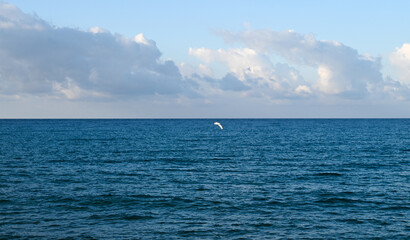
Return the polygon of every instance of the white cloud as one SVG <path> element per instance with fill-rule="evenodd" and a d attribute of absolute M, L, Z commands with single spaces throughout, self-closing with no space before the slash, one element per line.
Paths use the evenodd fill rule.
<path fill-rule="evenodd" d="M 197 48 L 199 49 L 189 48 L 189 54 L 195 56 L 204 61 L 208 63 L 215 61 L 221 62 L 227 65 L 230 71 L 236 75 L 240 80 L 245 81 L 246 77 L 247 76 L 267 78 L 268 70 L 270 71 L 272 68 L 270 61 L 263 56 L 258 54 L 253 50 L 248 48 L 236 49 L 231 49 L 225 50 L 223 49 L 213 50 L 205 48 Z"/>
<path fill-rule="evenodd" d="M 27 15 L 22 12 L 15 6 L 11 4 L 5 3 L 0 3 L 0 29 L 25 29 L 42 30 L 46 27 L 46 23 L 40 19 L 36 16 L 31 16 Z"/>
<path fill-rule="evenodd" d="M 154 46 L 155 44 L 156 43 L 145 38 L 146 37 L 142 34 L 144 33 L 141 33 L 139 34 L 134 37 L 134 41 L 137 43 L 142 44 L 149 46 Z"/>
<path fill-rule="evenodd" d="M 225 50 L 223 49 L 214 50 L 205 48 L 189 48 L 189 54 L 197 57 L 206 63 L 217 62 L 222 63 L 228 67 L 229 73 L 224 77 L 218 80 L 216 79 L 213 80 L 219 88 L 223 90 L 244 91 L 248 91 L 252 95 L 261 95 L 268 98 L 289 98 L 302 95 L 295 93 L 294 89 L 301 84 L 307 84 L 300 75 L 298 71 L 286 64 L 273 64 L 267 55 L 261 54 L 250 48 L 233 48 Z M 304 96 L 308 96 L 312 92 L 305 92 Z"/>
<path fill-rule="evenodd" d="M 95 26 L 97 27 L 94 27 L 90 28 L 90 30 L 89 31 L 94 34 L 109 33 L 109 32 L 108 30 Z"/>
<path fill-rule="evenodd" d="M 410 95 L 409 60 L 410 44 L 405 44 L 390 55 L 391 64 L 399 71 L 400 81 L 382 77 L 380 59 L 360 54 L 356 50 L 336 41 L 317 40 L 312 34 L 300 34 L 293 31 L 276 32 L 271 30 L 252 30 L 248 25 L 245 31 L 234 33 L 225 31 L 219 33 L 226 41 L 242 44 L 228 49 L 190 48 L 189 54 L 198 58 L 202 64 L 186 63 L 175 64 L 173 60 L 161 60 L 161 53 L 156 44 L 141 33 L 131 39 L 96 26 L 87 31 L 53 26 L 34 15 L 25 14 L 12 4 L 1 3 L 0 8 L 0 101 L 1 117 L 175 117 L 345 117 L 382 116 L 394 108 L 395 114 L 388 116 L 408 116 L 408 111 L 403 113 L 399 106 L 408 106 L 409 101 L 396 106 L 397 100 L 408 100 Z M 386 99 L 384 110 L 379 112 L 379 107 Z M 368 115 L 361 115 L 369 107 Z"/>
<path fill-rule="evenodd" d="M 380 59 L 367 56 L 361 55 L 354 49 L 335 41 L 330 41 L 318 40 L 311 34 L 304 35 L 291 31 L 276 32 L 270 29 L 260 30 L 248 30 L 236 33 L 225 31 L 218 32 L 227 42 L 237 42 L 245 44 L 247 48 L 252 49 L 260 55 L 275 54 L 279 55 L 288 61 L 292 64 L 317 68 L 318 78 L 314 85 L 320 91 L 326 94 L 333 95 L 338 95 L 350 98 L 360 98 L 368 95 L 368 85 L 381 83 L 383 79 L 380 69 L 381 69 Z"/>
<path fill-rule="evenodd" d="M 178 67 L 181 73 L 184 77 L 190 77 L 193 75 L 205 76 L 209 76 L 213 77 L 214 75 L 214 73 L 210 67 L 204 64 L 200 64 L 197 66 L 195 66 L 189 63 L 187 63 L 183 62 L 179 64 Z"/>
<path fill-rule="evenodd" d="M 312 93 L 311 89 L 308 86 L 304 85 L 300 85 L 295 89 L 295 93 L 301 95 L 306 95 L 306 94 L 308 95 Z"/>
<path fill-rule="evenodd" d="M 397 70 L 399 77 L 399 82 L 404 85 L 410 87 L 410 43 L 404 43 L 400 48 L 396 48 L 396 49 L 390 56 L 390 61 L 393 66 Z"/>
<path fill-rule="evenodd" d="M 133 40 L 117 34 L 113 35 L 109 31 L 96 27 L 92 28 L 87 32 L 74 29 L 54 27 L 35 16 L 22 13 L 15 5 L 0 3 L 0 94 L 5 95 L 25 94 L 49 96 L 58 96 L 70 99 L 76 99 L 86 97 L 114 97 L 137 98 L 143 95 L 153 95 L 157 94 L 176 95 L 189 90 L 185 89 L 185 84 L 178 68 L 172 60 L 164 61 L 160 60 L 161 53 L 156 46 L 155 42 L 147 39 L 141 34 L 137 35 Z"/>

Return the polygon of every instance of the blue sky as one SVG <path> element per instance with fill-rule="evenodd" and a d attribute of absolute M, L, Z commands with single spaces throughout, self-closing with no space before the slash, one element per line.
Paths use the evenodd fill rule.
<path fill-rule="evenodd" d="M 308 1 L 295 0 L 285 1 L 245 1 L 241 0 L 229 1 L 186 1 L 119 1 L 115 2 L 103 0 L 74 1 L 54 1 L 50 0 L 24 1 L 7 1 L 14 4 L 27 13 L 35 13 L 45 20 L 57 26 L 78 28 L 86 30 L 96 26 L 131 37 L 142 32 L 149 38 L 154 39 L 159 46 L 164 46 L 163 53 L 173 52 L 172 48 L 183 50 L 171 56 L 176 57 L 186 54 L 186 47 L 201 47 L 207 45 L 219 47 L 223 42 L 211 34 L 211 31 L 220 29 L 237 30 L 243 29 L 244 23 L 248 23 L 255 29 L 270 28 L 278 31 L 292 29 L 301 33 L 314 33 L 319 39 L 330 40 L 336 40 L 367 53 L 376 54 L 391 51 L 409 39 L 410 33 L 406 30 L 410 21 L 408 14 L 410 7 L 410 1 L 351 1 L 347 0 L 321 1 L 316 0 Z"/>
<path fill-rule="evenodd" d="M 409 117 L 410 58 L 409 1 L 115 1 L 39 1 L 3 1 L 0 19 L 1 36 L 0 49 L 6 49 L 0 59 L 5 62 L 0 69 L 0 105 L 3 109 L 1 117 L 215 117 Z"/>

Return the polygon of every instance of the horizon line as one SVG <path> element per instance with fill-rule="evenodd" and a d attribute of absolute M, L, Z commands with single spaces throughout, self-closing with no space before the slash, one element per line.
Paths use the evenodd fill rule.
<path fill-rule="evenodd" d="M 49 118 L 45 117 L 45 118 L 40 117 L 38 118 L 0 118 L 0 120 L 209 120 L 213 119 L 236 120 L 295 120 L 353 120 L 357 119 L 358 120 L 362 119 L 363 120 L 370 120 L 372 119 L 377 120 L 381 120 L 385 119 L 387 120 L 392 119 L 390 120 L 399 119 L 410 119 L 410 117 L 242 117 L 244 118 L 238 117 L 202 117 L 204 118 L 198 117 L 174 117 L 176 118 L 168 117 L 146 117 L 126 118 L 118 117 L 120 118 L 110 117 L 103 117 L 89 118 L 85 117 L 83 118 L 79 117 L 75 117 L 71 118 L 70 117 L 62 118 Z"/>

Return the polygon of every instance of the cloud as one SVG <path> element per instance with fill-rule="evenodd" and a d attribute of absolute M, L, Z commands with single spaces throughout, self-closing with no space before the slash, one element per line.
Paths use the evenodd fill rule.
<path fill-rule="evenodd" d="M 381 59 L 362 54 L 352 48 L 335 41 L 318 40 L 313 34 L 302 34 L 291 31 L 277 32 L 269 29 L 259 30 L 248 29 L 240 32 L 222 31 L 218 33 L 227 43 L 235 43 L 234 47 L 222 49 L 190 48 L 189 54 L 199 59 L 202 63 L 176 63 L 172 60 L 163 60 L 155 42 L 142 34 L 130 38 L 96 26 L 86 31 L 77 29 L 53 26 L 37 16 L 23 13 L 15 5 L 0 3 L 0 105 L 2 117 L 210 117 L 352 117 L 374 116 L 382 117 L 392 109 L 394 114 L 385 116 L 408 116 L 408 102 L 396 103 L 409 99 L 410 93 L 410 44 L 405 44 L 394 51 L 390 56 L 391 65 L 397 70 L 399 78 L 383 77 L 381 73 Z M 384 109 L 379 111 L 381 104 Z"/>
<path fill-rule="evenodd" d="M 397 71 L 399 76 L 399 82 L 404 85 L 410 87 L 410 43 L 404 43 L 400 48 L 396 48 L 396 49 L 390 56 L 390 61 L 393 66 Z"/>
<path fill-rule="evenodd" d="M 313 83 L 313 87 L 322 93 L 330 95 L 337 95 L 349 98 L 361 98 L 367 95 L 373 85 L 380 84 L 383 80 L 381 72 L 381 67 L 380 58 L 375 58 L 359 54 L 356 50 L 352 48 L 335 41 L 331 41 L 317 40 L 312 34 L 300 34 L 293 31 L 287 31 L 277 32 L 269 29 L 259 30 L 248 29 L 244 31 L 238 32 L 220 31 L 218 34 L 224 38 L 227 43 L 241 43 L 246 45 L 247 51 L 253 51 L 254 59 L 258 56 L 277 55 L 281 56 L 291 64 L 316 68 L 318 77 Z"/>
<path fill-rule="evenodd" d="M 16 6 L 1 2 L 0 7 L 0 94 L 4 95 L 27 94 L 43 96 L 51 96 L 71 99 L 88 98 L 108 98 L 113 97 L 136 98 L 146 95 L 177 95 L 189 90 L 180 73 L 178 68 L 172 60 L 160 61 L 161 54 L 154 41 L 145 38 L 142 33 L 131 39 L 118 34 L 112 34 L 106 30 L 96 27 L 87 32 L 69 28 L 61 28 L 53 26 L 37 17 L 23 13 Z"/>
<path fill-rule="evenodd" d="M 252 49 L 247 48 L 237 49 L 230 49 L 226 50 L 222 49 L 215 50 L 204 48 L 189 48 L 189 54 L 195 56 L 208 63 L 215 61 L 223 63 L 227 65 L 230 71 L 236 75 L 239 79 L 244 80 L 247 76 L 258 77 L 262 77 L 266 79 L 267 69 L 271 71 L 272 65 L 268 59 L 264 56 L 258 54 Z"/>
<path fill-rule="evenodd" d="M 36 16 L 31 16 L 27 15 L 22 12 L 15 6 L 11 4 L 5 3 L 0 3 L 0 29 L 29 29 L 40 30 L 44 29 L 44 25 L 46 25 L 46 23 Z"/>
<path fill-rule="evenodd" d="M 235 76 L 231 74 L 227 74 L 226 76 L 221 79 L 220 84 L 220 88 L 223 90 L 238 91 L 242 91 L 249 90 L 250 88 L 250 87 L 246 85 L 236 77 Z"/>
<path fill-rule="evenodd" d="M 286 64 L 281 63 L 273 64 L 268 55 L 262 54 L 250 48 L 232 48 L 227 50 L 223 49 L 214 50 L 205 48 L 189 48 L 189 54 L 197 57 L 207 63 L 218 62 L 222 63 L 228 67 L 229 71 L 225 77 L 212 80 L 223 90 L 246 91 L 251 95 L 260 95 L 272 99 L 281 98 L 308 97 L 311 93 L 310 89 L 298 71 L 294 68 Z M 308 91 L 301 92 L 295 90 L 302 84 Z"/>

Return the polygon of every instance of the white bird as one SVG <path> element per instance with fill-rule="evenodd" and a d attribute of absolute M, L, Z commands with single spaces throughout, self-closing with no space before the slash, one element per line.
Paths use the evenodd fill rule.
<path fill-rule="evenodd" d="M 223 131 L 223 129 L 222 125 L 218 122 L 213 122 L 215 123 L 213 124 L 219 126 Z"/>

